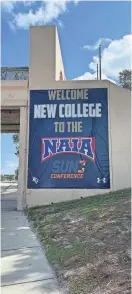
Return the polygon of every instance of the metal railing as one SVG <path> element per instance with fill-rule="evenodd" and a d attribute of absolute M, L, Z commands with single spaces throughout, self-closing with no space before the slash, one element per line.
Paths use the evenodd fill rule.
<path fill-rule="evenodd" d="M 1 80 L 28 80 L 29 72 L 29 68 L 27 67 L 1 67 Z"/>

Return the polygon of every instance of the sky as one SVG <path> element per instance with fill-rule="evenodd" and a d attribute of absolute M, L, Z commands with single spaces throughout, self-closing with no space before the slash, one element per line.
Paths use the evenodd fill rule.
<path fill-rule="evenodd" d="M 118 73 L 124 69 L 130 69 L 131 65 L 130 54 L 132 47 L 132 40 L 130 35 L 131 31 L 131 19 L 130 15 L 131 11 L 130 5 L 130 1 L 82 1 L 76 0 L 72 1 L 66 0 L 47 0 L 43 1 L 3 1 L 1 12 L 1 37 L 2 41 L 1 50 L 1 66 L 29 66 L 29 25 L 57 25 L 59 36 L 63 59 L 66 77 L 68 79 L 96 79 L 96 69 L 98 61 L 98 47 L 101 42 L 102 49 L 102 79 L 109 79 L 118 84 Z M 2 173 L 13 173 L 18 163 L 15 154 L 14 156 L 15 148 L 12 142 L 12 135 L 2 134 L 1 141 L 2 157 L 1 161 L 2 169 Z"/>
<path fill-rule="evenodd" d="M 1 137 L 1 174 L 14 174 L 15 169 L 17 169 L 18 165 L 18 159 L 15 154 L 15 147 L 13 143 L 12 142 L 12 134 L 2 134 Z"/>

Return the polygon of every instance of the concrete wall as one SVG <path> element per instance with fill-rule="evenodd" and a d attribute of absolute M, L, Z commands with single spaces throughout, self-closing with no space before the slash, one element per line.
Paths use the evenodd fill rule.
<path fill-rule="evenodd" d="M 43 89 L 58 89 L 96 88 L 108 88 L 108 99 L 109 115 L 108 119 L 109 127 L 109 148 L 110 166 L 111 188 L 110 190 L 101 190 L 71 189 L 48 189 L 28 190 L 27 188 L 26 195 L 26 199 L 28 207 L 32 206 L 45 204 L 49 204 L 52 202 L 57 202 L 61 201 L 68 200 L 100 194 L 119 189 L 130 187 L 131 183 L 130 178 L 130 173 L 131 169 L 130 164 L 130 92 L 117 86 L 110 82 L 106 81 L 66 81 L 64 82 L 56 82 L 50 83 L 50 85 Z M 38 89 L 37 85 L 34 89 Z"/>
<path fill-rule="evenodd" d="M 28 107 L 26 106 L 20 108 L 20 126 L 19 145 L 19 166 L 18 185 L 18 194 L 19 196 L 17 200 L 17 208 L 18 210 L 22 210 L 26 205 L 26 191 L 25 193 L 26 177 L 27 173 L 26 168 L 28 154 L 27 153 L 27 136 L 28 132 L 27 128 L 28 124 L 27 116 L 28 112 Z"/>
<path fill-rule="evenodd" d="M 115 190 L 127 188 L 131 186 L 131 132 L 131 94 L 129 90 L 123 89 L 119 87 L 114 84 L 110 83 L 109 97 L 110 97 L 109 109 L 110 125 L 110 129 L 112 144 L 111 157 L 112 165 L 112 180 L 113 182 L 112 189 Z"/>
<path fill-rule="evenodd" d="M 55 63 L 55 56 L 56 36 L 56 27 L 54 26 L 38 26 L 34 27 L 30 27 L 30 57 L 29 78 L 29 86 L 31 90 L 37 83 L 38 87 L 41 84 L 45 85 L 50 81 L 54 81 L 56 76 L 55 71 L 56 66 Z"/>
<path fill-rule="evenodd" d="M 111 190 L 119 189 L 130 186 L 130 165 L 128 161 L 129 156 L 129 136 L 130 124 L 129 113 L 130 105 L 129 101 L 130 95 L 127 90 L 122 89 L 107 81 L 57 81 L 60 73 L 60 69 L 63 70 L 63 64 L 58 37 L 55 27 L 37 27 L 31 28 L 30 49 L 30 67 L 29 84 L 30 90 L 41 89 L 55 89 L 100 88 L 108 88 L 108 97 L 109 115 L 108 119 L 109 127 L 109 146 L 110 168 L 111 186 Z M 57 189 L 29 190 L 25 187 L 26 191 L 26 202 L 28 206 L 40 205 L 45 204 L 78 198 L 107 192 L 110 190 L 94 190 L 60 189 L 62 190 Z M 118 141 L 118 135 L 120 131 L 120 125 L 123 125 L 124 134 L 127 133 L 125 144 L 121 141 L 124 139 L 120 136 Z M 120 169 L 120 163 L 122 155 L 123 155 L 122 167 Z M 122 115 L 117 116 L 115 111 L 121 113 Z M 126 111 L 123 110 L 126 105 Z M 27 151 L 28 149 L 28 140 L 27 142 Z M 28 155 L 26 161 L 28 164 Z M 127 102 L 124 102 L 125 98 Z M 118 102 L 122 101 L 122 103 Z"/>
<path fill-rule="evenodd" d="M 43 84 L 43 86 L 50 82 L 61 79 L 60 78 L 60 71 L 62 71 L 64 79 L 65 77 L 64 68 L 63 63 L 57 30 L 55 26 L 37 26 L 35 27 L 31 27 L 30 32 L 30 58 L 29 79 L 29 85 L 30 89 L 34 87 L 34 85 L 38 85 Z"/>
<path fill-rule="evenodd" d="M 9 109 L 13 107 L 14 108 L 20 108 L 20 106 L 22 106 L 27 105 L 28 95 L 29 95 L 28 90 L 28 85 L 27 81 L 22 81 L 24 80 L 19 81 L 19 80 L 17 81 L 1 81 L 1 106 L 4 110 L 4 108 L 8 108 Z"/>
<path fill-rule="evenodd" d="M 6 81 L 1 81 L 1 104 L 2 112 L 5 111 L 3 112 L 10 110 L 18 111 L 18 113 L 17 115 L 13 114 L 8 114 L 7 112 L 7 115 L 3 117 L 3 115 L 1 112 L 1 132 L 6 133 L 15 133 L 19 132 L 20 126 L 20 107 L 25 106 L 27 106 L 28 96 L 29 96 L 28 85 L 28 81 L 22 81 L 24 80 L 18 81 L 20 80 L 14 81 L 10 81 L 4 80 Z"/>

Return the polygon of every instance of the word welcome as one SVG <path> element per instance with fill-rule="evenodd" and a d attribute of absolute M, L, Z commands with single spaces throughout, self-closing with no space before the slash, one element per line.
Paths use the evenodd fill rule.
<path fill-rule="evenodd" d="M 78 89 L 74 90 L 76 89 L 68 90 L 70 89 L 66 90 L 62 90 L 58 89 L 60 90 L 49 90 L 48 92 L 49 100 L 73 100 L 84 99 L 82 100 L 88 99 L 88 89 Z"/>
<path fill-rule="evenodd" d="M 95 138 L 93 137 L 85 137 L 75 138 L 69 137 L 71 138 L 42 138 L 42 152 L 41 161 L 43 162 L 53 156 L 64 153 L 72 153 L 84 155 L 86 157 L 92 160 L 93 162 L 95 159 Z"/>
<path fill-rule="evenodd" d="M 85 103 L 81 104 L 46 104 L 34 105 L 34 117 L 35 119 L 48 118 L 79 118 L 96 117 L 100 117 L 102 116 L 101 109 L 101 103 Z"/>

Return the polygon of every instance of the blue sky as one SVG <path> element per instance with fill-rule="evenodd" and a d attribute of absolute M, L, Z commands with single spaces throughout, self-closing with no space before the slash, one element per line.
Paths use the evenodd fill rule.
<path fill-rule="evenodd" d="M 15 154 L 15 147 L 13 143 L 12 142 L 12 134 L 2 134 L 1 137 L 1 173 L 4 174 L 11 174 L 15 172 L 13 171 L 17 168 L 18 164 L 18 160 Z"/>
<path fill-rule="evenodd" d="M 29 25 L 45 25 L 52 24 L 57 25 L 58 29 L 64 64 L 66 76 L 67 79 L 96 79 L 96 64 L 98 60 L 98 44 L 102 42 L 102 64 L 103 78 L 108 78 L 118 83 L 118 72 L 125 68 L 130 68 L 130 48 L 131 44 L 130 29 L 130 1 L 96 1 L 84 1 L 86 2 L 65 0 L 61 1 L 57 0 L 47 1 L 29 1 L 17 2 L 19 1 L 8 2 L 4 1 L 2 5 L 2 15 L 1 19 L 2 23 L 1 34 L 2 38 L 1 57 L 2 66 L 28 66 L 29 62 Z M 12 173 L 17 164 L 17 159 L 14 154 L 14 147 L 12 143 L 12 135 L 2 135 L 2 173 Z"/>

